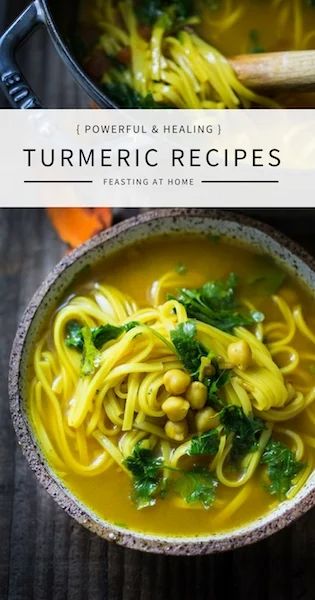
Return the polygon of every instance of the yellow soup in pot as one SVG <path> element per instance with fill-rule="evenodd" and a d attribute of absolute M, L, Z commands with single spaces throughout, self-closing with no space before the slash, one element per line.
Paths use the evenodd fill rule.
<path fill-rule="evenodd" d="M 164 107 L 201 109 L 300 106 L 315 106 L 314 93 L 288 93 L 270 97 L 251 89 L 240 83 L 227 59 L 234 55 L 279 51 L 315 49 L 315 3 L 311 0 L 148 0 L 121 0 L 117 3 L 112 0 L 83 0 L 79 23 L 80 49 L 85 68 L 91 77 L 97 81 L 106 95 L 121 107 L 136 108 L 151 108 Z"/>
<path fill-rule="evenodd" d="M 38 443 L 53 470 L 78 499 L 101 518 L 126 528 L 148 533 L 175 536 L 195 536 L 231 530 L 262 516 L 297 493 L 313 471 L 315 439 L 315 332 L 314 301 L 303 288 L 268 257 L 257 255 L 250 250 L 215 237 L 172 235 L 145 240 L 115 253 L 74 283 L 35 345 L 30 372 L 28 410 Z"/>

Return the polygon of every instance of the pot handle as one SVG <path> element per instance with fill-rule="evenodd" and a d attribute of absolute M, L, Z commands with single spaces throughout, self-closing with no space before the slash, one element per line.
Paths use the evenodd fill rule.
<path fill-rule="evenodd" d="M 0 39 L 0 84 L 7 98 L 14 108 L 23 109 L 40 108 L 41 105 L 30 86 L 25 79 L 17 64 L 15 55 L 18 47 L 32 32 L 39 24 L 44 22 L 42 10 L 37 0 L 28 6 L 28 7 L 7 30 Z"/>

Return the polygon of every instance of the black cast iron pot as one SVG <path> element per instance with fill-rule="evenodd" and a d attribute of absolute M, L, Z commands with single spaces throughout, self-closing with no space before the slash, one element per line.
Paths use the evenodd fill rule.
<path fill-rule="evenodd" d="M 74 36 L 79 3 L 79 0 L 34 0 L 3 35 L 0 39 L 0 82 L 6 96 L 14 108 L 41 108 L 40 102 L 24 77 L 16 61 L 16 52 L 18 48 L 24 41 L 38 26 L 42 25 L 46 27 L 60 55 L 78 82 L 95 102 L 101 107 L 110 108 L 116 108 L 115 104 L 91 81 L 76 59 L 71 47 L 71 40 Z"/>

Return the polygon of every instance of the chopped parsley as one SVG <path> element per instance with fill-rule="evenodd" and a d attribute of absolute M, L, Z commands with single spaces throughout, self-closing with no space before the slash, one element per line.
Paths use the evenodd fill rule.
<path fill-rule="evenodd" d="M 203 345 L 198 341 L 196 325 L 193 321 L 188 321 L 178 324 L 176 328 L 171 332 L 171 339 L 175 347 L 177 355 L 183 363 L 184 367 L 191 375 L 193 379 L 202 381 L 207 388 L 208 392 L 208 402 L 216 408 L 222 408 L 223 404 L 218 394 L 219 390 L 226 384 L 230 376 L 230 372 L 225 369 L 220 369 L 213 353 L 207 351 Z M 215 369 L 214 375 L 206 375 L 206 363 Z"/>
<path fill-rule="evenodd" d="M 190 373 L 193 377 L 197 378 L 199 372 L 200 364 L 202 356 L 207 356 L 207 351 L 202 344 L 198 341 L 197 336 L 196 324 L 190 320 L 177 325 L 175 329 L 171 331 L 171 339 L 175 347 L 177 355 L 178 355 L 184 366 Z"/>
<path fill-rule="evenodd" d="M 265 315 L 257 311 L 251 312 L 243 310 L 241 311 L 238 305 L 236 297 L 236 290 L 238 279 L 234 273 L 230 273 L 226 280 L 209 281 L 201 287 L 197 289 L 190 289 L 182 288 L 179 292 L 176 298 L 185 307 L 188 317 L 204 322 L 224 331 L 232 331 L 234 327 L 241 326 L 247 327 L 263 320 Z"/>
<path fill-rule="evenodd" d="M 177 493 L 189 504 L 200 503 L 206 508 L 210 507 L 214 501 L 216 488 L 218 483 L 214 476 L 207 468 L 201 467 L 195 467 L 189 471 L 168 467 L 163 463 L 163 459 L 155 456 L 151 449 L 142 448 L 139 444 L 135 447 L 132 455 L 125 459 L 124 463 L 133 476 L 132 493 L 132 498 L 138 508 L 140 509 L 154 505 L 158 497 L 163 498 L 170 491 Z M 177 476 L 166 484 L 163 479 L 163 473 L 162 469 L 165 467 L 175 471 Z"/>
<path fill-rule="evenodd" d="M 214 366 L 216 370 L 214 376 L 206 376 L 203 380 L 204 385 L 206 385 L 208 392 L 208 403 L 216 409 L 219 410 L 223 407 L 223 402 L 219 395 L 220 389 L 229 381 L 230 377 L 230 370 L 224 369 L 220 369 L 217 364 L 216 360 L 212 360 L 212 366 Z"/>
<path fill-rule="evenodd" d="M 144 2 L 141 0 L 137 0 L 135 7 L 136 15 L 141 24 L 150 25 L 154 25 L 157 20 L 162 17 L 167 15 L 172 21 L 170 22 L 182 21 L 186 19 L 191 15 L 192 9 L 192 0 L 172 0 L 171 2 L 167 0 L 147 0 Z"/>
<path fill-rule="evenodd" d="M 91 328 L 80 325 L 77 321 L 70 321 L 67 326 L 65 342 L 68 347 L 73 348 L 82 353 L 82 360 L 81 371 L 83 375 L 88 375 L 93 373 L 98 364 L 99 352 L 107 342 L 118 338 L 123 333 L 128 331 L 139 324 L 133 321 L 121 326 L 116 326 L 109 324 L 102 325 L 98 327 Z"/>
<path fill-rule="evenodd" d="M 81 371 L 82 375 L 88 375 L 93 373 L 95 369 L 98 365 L 99 357 L 99 352 L 93 342 L 92 330 L 88 327 L 83 327 L 81 333 L 82 333 L 83 345 L 82 356 Z"/>
<path fill-rule="evenodd" d="M 237 462 L 247 454 L 254 451 L 257 447 L 258 443 L 259 434 L 264 430 L 265 426 L 262 420 L 256 417 L 248 416 L 246 415 L 241 407 L 234 405 L 228 405 L 221 410 L 220 415 L 220 421 L 227 433 L 233 435 L 230 456 L 232 462 Z"/>
<path fill-rule="evenodd" d="M 207 468 L 201 467 L 195 467 L 193 470 L 183 472 L 176 480 L 175 487 L 178 494 L 185 500 L 187 504 L 194 504 L 201 503 L 204 508 L 209 508 L 213 503 L 215 499 L 216 490 L 218 483 L 216 478 Z"/>
<path fill-rule="evenodd" d="M 76 321 L 70 321 L 67 325 L 65 342 L 68 347 L 71 347 L 81 351 L 83 350 L 83 344 L 82 325 Z"/>
<path fill-rule="evenodd" d="M 111 98 L 113 102 L 123 108 L 153 109 L 166 108 L 166 104 L 156 103 L 151 93 L 149 93 L 143 96 L 126 83 L 118 81 L 113 81 L 110 83 L 103 83 L 101 87 L 104 93 Z"/>
<path fill-rule="evenodd" d="M 133 476 L 133 488 L 132 497 L 138 508 L 144 508 L 155 504 L 162 478 L 162 470 L 163 462 L 162 458 L 156 457 L 150 449 L 143 448 L 139 445 L 136 445 L 132 455 L 125 459 L 124 463 Z"/>
<path fill-rule="evenodd" d="M 301 462 L 296 460 L 294 452 L 280 442 L 270 439 L 264 451 L 261 460 L 261 464 L 267 465 L 267 474 L 270 482 L 267 488 L 270 494 L 274 495 L 283 500 L 292 486 L 293 480 L 305 465 Z"/>
<path fill-rule="evenodd" d="M 193 436 L 189 450 L 189 455 L 194 456 L 210 455 L 214 455 L 218 452 L 219 446 L 219 433 L 217 429 L 213 429 L 199 435 Z"/>

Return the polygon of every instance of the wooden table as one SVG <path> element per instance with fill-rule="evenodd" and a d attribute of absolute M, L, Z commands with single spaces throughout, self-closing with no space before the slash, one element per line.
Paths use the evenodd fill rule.
<path fill-rule="evenodd" d="M 32 294 L 51 268 L 65 252 L 65 246 L 57 239 L 43 210 L 27 209 L 2 209 L 0 213 L 0 308 L 1 322 L 0 367 L 1 371 L 0 388 L 0 599 L 21 600 L 102 600 L 217 600 L 229 598 L 235 600 L 315 600 L 315 510 L 311 511 L 296 523 L 265 541 L 233 552 L 200 558 L 162 557 L 124 549 L 99 539 L 74 522 L 61 510 L 36 481 L 16 444 L 9 414 L 7 391 L 7 371 L 10 348 L 19 317 Z M 273 223 L 296 239 L 315 254 L 314 228 L 315 224 L 315 211 L 277 211 L 273 213 L 260 211 L 260 218 Z"/>

